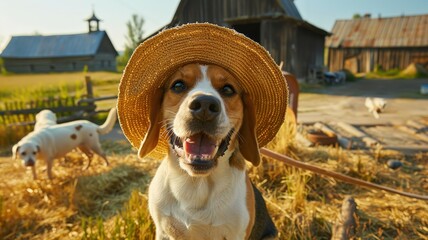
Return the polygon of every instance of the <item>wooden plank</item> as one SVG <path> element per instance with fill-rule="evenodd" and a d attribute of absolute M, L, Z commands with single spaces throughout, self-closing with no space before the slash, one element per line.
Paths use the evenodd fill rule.
<path fill-rule="evenodd" d="M 365 133 L 361 131 L 352 125 L 344 122 L 338 122 L 337 125 L 348 132 L 356 137 L 361 138 L 361 139 L 366 145 L 370 147 L 374 147 L 380 145 L 380 143 L 376 140 L 370 137 Z"/>
<path fill-rule="evenodd" d="M 314 124 L 314 128 L 315 127 L 319 129 L 327 135 L 331 137 L 334 136 L 336 136 L 339 144 L 342 148 L 349 149 L 351 149 L 352 145 L 352 140 L 350 140 L 342 136 L 338 133 L 330 128 L 326 125 L 320 122 L 318 122 Z"/>
<path fill-rule="evenodd" d="M 296 135 L 296 141 L 300 143 L 304 146 L 307 147 L 311 147 L 315 145 L 311 142 L 299 132 L 297 132 Z"/>
<path fill-rule="evenodd" d="M 395 127 L 402 131 L 412 135 L 413 136 L 417 138 L 426 142 L 428 142 L 428 136 L 426 134 L 420 133 L 417 129 L 407 126 L 403 125 L 399 125 Z"/>
<path fill-rule="evenodd" d="M 417 122 L 413 120 L 408 120 L 406 123 L 408 126 L 416 128 L 419 131 L 423 131 L 428 128 L 428 126 L 425 125 L 419 122 Z"/>
<path fill-rule="evenodd" d="M 88 105 L 86 106 L 82 105 L 80 106 L 62 107 L 58 107 L 48 108 L 55 112 L 67 112 L 67 111 L 71 112 L 75 112 L 83 110 L 86 111 L 94 111 L 96 107 L 95 105 Z M 30 114 L 36 114 L 42 110 L 46 109 L 46 107 L 38 107 L 40 108 L 26 109 L 16 110 L 12 110 L 0 111 L 0 115 L 11 115 Z"/>
<path fill-rule="evenodd" d="M 113 96 L 109 96 L 94 98 L 88 98 L 80 99 L 78 102 L 78 104 L 87 103 L 93 103 L 97 101 L 107 100 L 116 99 L 117 99 L 117 96 L 115 95 Z"/>

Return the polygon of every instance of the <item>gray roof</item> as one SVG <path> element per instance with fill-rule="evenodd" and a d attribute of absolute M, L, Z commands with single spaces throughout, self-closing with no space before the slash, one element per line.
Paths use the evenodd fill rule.
<path fill-rule="evenodd" d="M 303 20 L 296 6 L 293 1 L 294 0 L 277 0 L 279 5 L 280 5 L 286 14 L 286 15 L 294 18 L 299 20 Z"/>
<path fill-rule="evenodd" d="M 337 20 L 335 23 L 332 31 L 333 35 L 326 40 L 326 47 L 337 48 L 342 47 L 357 48 L 362 47 L 366 48 L 373 47 L 428 47 L 428 14 L 424 15 L 404 16 L 381 18 L 375 18 L 365 17 L 357 19 L 345 20 Z"/>
<path fill-rule="evenodd" d="M 103 38 L 108 36 L 105 31 L 98 31 L 94 32 L 79 34 L 61 35 L 39 36 L 13 36 L 12 38 L 0 56 L 4 58 L 44 58 L 67 57 L 90 56 L 95 55 L 102 42 Z"/>

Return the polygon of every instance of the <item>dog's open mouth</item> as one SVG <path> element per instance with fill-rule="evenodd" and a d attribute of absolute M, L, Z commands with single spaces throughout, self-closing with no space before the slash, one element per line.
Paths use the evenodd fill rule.
<path fill-rule="evenodd" d="M 183 163 L 187 165 L 191 168 L 194 173 L 203 173 L 208 171 L 217 165 L 217 158 L 223 155 L 227 149 L 230 141 L 230 137 L 233 131 L 231 131 L 224 139 L 219 141 L 214 139 L 208 135 L 202 132 L 192 135 L 188 137 L 180 138 L 173 134 L 170 139 L 170 143 L 173 149 L 178 156 L 184 160 Z"/>

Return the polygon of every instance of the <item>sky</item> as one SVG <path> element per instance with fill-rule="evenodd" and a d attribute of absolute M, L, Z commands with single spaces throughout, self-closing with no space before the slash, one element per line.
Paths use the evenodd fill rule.
<path fill-rule="evenodd" d="M 126 23 L 134 13 L 145 19 L 143 30 L 147 36 L 158 30 L 171 21 L 180 0 L 12 0 L 0 0 L 0 52 L 4 49 L 12 36 L 41 34 L 46 35 L 82 33 L 88 30 L 86 19 L 91 17 L 93 9 L 97 17 L 101 19 L 100 28 L 107 32 L 115 47 L 119 51 L 123 50 L 126 42 Z M 373 17 L 390 17 L 394 16 L 428 14 L 428 0 L 293 0 L 304 20 L 327 31 L 331 31 L 336 19 L 350 19 L 355 13 L 362 14 L 369 13 Z"/>

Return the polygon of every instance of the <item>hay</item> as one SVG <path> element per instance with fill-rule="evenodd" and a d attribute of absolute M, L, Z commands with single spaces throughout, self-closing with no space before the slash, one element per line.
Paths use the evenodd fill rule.
<path fill-rule="evenodd" d="M 412 63 L 403 70 L 400 72 L 399 76 L 407 78 L 413 78 L 424 77 L 428 76 L 428 69 L 424 68 L 421 64 L 418 64 Z"/>
<path fill-rule="evenodd" d="M 148 214 L 146 188 L 160 161 L 148 159 L 137 160 L 135 152 L 113 143 L 104 143 L 104 147 L 108 149 L 111 166 L 105 167 L 101 159 L 95 159 L 87 172 L 81 170 L 87 162 L 77 153 L 71 154 L 67 160 L 56 160 L 54 169 L 55 179 L 51 184 L 47 179 L 42 165 L 38 169 L 41 180 L 33 181 L 30 172 L 25 170 L 19 162 L 15 162 L 8 158 L 0 158 L 0 173 L 3 177 L 0 181 L 0 239 L 153 239 L 154 227 Z M 362 239 L 428 239 L 428 205 L 425 201 L 411 199 L 378 191 L 373 191 L 340 182 L 334 179 L 321 177 L 310 172 L 294 169 L 272 159 L 263 158 L 261 167 L 248 169 L 250 176 L 265 198 L 270 212 L 280 233 L 280 239 L 331 239 L 333 225 L 340 211 L 340 207 L 345 196 L 352 195 L 357 203 L 358 216 L 355 237 Z M 428 153 L 405 155 L 398 152 L 381 150 L 371 151 L 349 151 L 334 147 L 303 148 L 295 143 L 293 136 L 297 130 L 294 125 L 284 124 L 278 135 L 268 147 L 296 159 L 349 175 L 406 191 L 423 194 L 428 192 Z M 405 164 L 398 171 L 393 171 L 384 164 L 391 158 L 398 159 Z"/>

